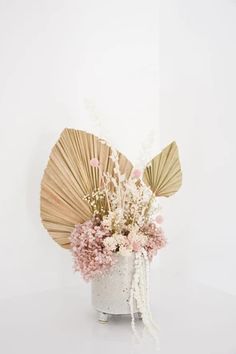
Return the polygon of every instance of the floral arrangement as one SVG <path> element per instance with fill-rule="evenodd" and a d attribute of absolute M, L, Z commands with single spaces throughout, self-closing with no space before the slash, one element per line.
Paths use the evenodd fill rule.
<path fill-rule="evenodd" d="M 93 216 L 91 220 L 86 221 L 82 224 L 76 225 L 70 237 L 72 254 L 74 258 L 74 268 L 81 273 L 85 280 L 89 280 L 106 272 L 116 262 L 115 254 L 119 254 L 123 256 L 128 256 L 133 252 L 139 252 L 145 249 L 150 262 L 157 251 L 166 245 L 166 239 L 161 225 L 163 221 L 157 201 L 157 199 L 149 187 L 147 187 L 141 179 L 142 171 L 135 168 L 129 179 L 120 173 L 117 151 L 113 150 L 110 158 L 115 162 L 114 172 L 113 176 L 103 171 L 100 162 L 95 158 L 91 159 L 90 163 L 94 168 L 98 168 L 100 172 L 102 181 L 102 187 L 83 197 L 89 204 Z"/>
<path fill-rule="evenodd" d="M 154 337 L 157 330 L 151 315 L 149 303 L 149 279 L 148 275 L 150 262 L 159 250 L 165 246 L 167 242 L 162 227 L 163 220 L 158 203 L 158 197 L 168 197 L 176 193 L 182 184 L 182 175 L 177 146 L 174 141 L 166 147 L 147 164 L 142 171 L 134 168 L 132 164 L 126 157 L 104 141 L 94 135 L 81 130 L 69 129 L 64 129 L 59 139 L 52 149 L 41 183 L 40 202 L 41 221 L 52 238 L 62 247 L 71 250 L 73 257 L 75 271 L 79 271 L 85 280 L 93 280 L 93 285 L 97 280 L 100 285 L 103 280 L 113 276 L 112 268 L 119 266 L 118 259 L 129 260 L 121 257 L 130 257 L 131 271 L 126 286 L 128 291 L 123 302 L 129 302 L 132 328 L 136 333 L 134 315 L 138 311 L 141 315 L 144 324 Z"/>
<path fill-rule="evenodd" d="M 92 218 L 81 224 L 76 225 L 70 237 L 72 254 L 74 259 L 74 270 L 80 272 L 85 280 L 90 280 L 107 272 L 114 265 L 117 260 L 116 254 L 126 257 L 135 252 L 137 260 L 136 266 L 136 274 L 140 273 L 140 255 L 144 256 L 145 260 L 149 263 L 158 250 L 164 247 L 167 242 L 163 230 L 161 226 L 163 219 L 160 213 L 160 208 L 157 202 L 157 198 L 148 186 L 145 185 L 141 178 L 142 172 L 138 169 L 134 169 L 128 179 L 120 171 L 117 152 L 113 149 L 110 157 L 114 163 L 114 173 L 111 175 L 103 171 L 103 167 L 98 159 L 94 158 L 90 159 L 90 164 L 93 168 L 98 169 L 102 180 L 101 187 L 84 196 L 91 209 Z M 132 322 L 134 330 L 133 302 L 134 298 L 138 304 L 143 317 L 147 314 L 143 306 L 146 300 L 135 297 L 134 293 L 139 287 L 138 281 L 131 288 L 132 295 L 130 299 L 130 303 L 132 318 Z M 142 285 L 146 289 L 146 283 Z M 150 321 L 146 319 L 148 326 Z"/>

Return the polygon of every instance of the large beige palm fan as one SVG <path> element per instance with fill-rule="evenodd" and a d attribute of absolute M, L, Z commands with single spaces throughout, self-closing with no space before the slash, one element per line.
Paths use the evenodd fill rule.
<path fill-rule="evenodd" d="M 92 134 L 87 133 L 83 131 L 71 129 L 65 129 L 62 133 L 58 141 L 53 148 L 49 158 L 48 164 L 45 170 L 41 185 L 41 216 L 42 222 L 49 233 L 57 243 L 66 248 L 70 247 L 69 237 L 76 224 L 81 223 L 91 218 L 92 213 L 84 196 L 91 193 L 101 186 L 102 171 L 114 175 L 114 163 L 110 157 L 112 153 L 112 149 L 103 141 Z M 177 146 L 175 142 L 169 145 L 159 154 L 151 160 L 144 170 L 143 179 L 146 185 L 148 185 L 156 197 L 163 196 L 167 197 L 173 195 L 180 188 L 182 181 L 182 176 Z M 118 152 L 118 159 L 121 173 L 129 178 L 133 169 L 132 165 L 126 157 Z M 90 161 L 94 158 L 100 161 L 101 171 L 91 166 Z"/>
<path fill-rule="evenodd" d="M 113 175 L 114 163 L 110 157 L 112 152 L 110 147 L 100 139 L 92 134 L 79 130 L 69 129 L 65 129 L 62 133 L 59 139 L 53 148 L 41 183 L 41 218 L 44 226 L 55 241 L 63 247 L 68 248 L 70 247 L 69 237 L 75 225 L 83 222 L 91 218 L 92 214 L 88 204 L 83 197 L 99 187 L 101 183 L 101 174 L 98 169 L 94 168 L 90 165 L 90 160 L 94 158 L 98 159 L 102 170 Z M 124 155 L 118 152 L 120 170 L 128 179 L 132 170 L 132 165 Z"/>

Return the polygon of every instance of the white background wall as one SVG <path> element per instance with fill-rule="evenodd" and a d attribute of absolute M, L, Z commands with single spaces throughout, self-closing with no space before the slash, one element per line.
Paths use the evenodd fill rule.
<path fill-rule="evenodd" d="M 86 0 L 58 1 L 6 1 L 0 0 L 0 33 L 1 37 L 0 74 L 0 113 L 1 125 L 0 134 L 1 184 L 1 199 L 0 214 L 1 222 L 0 251 L 0 297 L 9 297 L 71 285 L 85 287 L 78 274 L 73 276 L 71 254 L 56 245 L 49 237 L 41 225 L 39 215 L 39 201 L 40 181 L 51 149 L 64 127 L 72 127 L 102 134 L 107 137 L 132 160 L 137 159 L 141 149 L 140 145 L 146 142 L 152 129 L 157 129 L 156 146 L 159 142 L 158 131 L 159 108 L 158 101 L 158 10 L 155 0 L 121 1 L 90 1 Z M 101 130 L 98 126 L 97 115 L 100 116 Z"/>
<path fill-rule="evenodd" d="M 88 1 L 82 0 L 6 1 L 0 0 L 0 159 L 1 163 L 0 186 L 1 203 L 0 208 L 1 233 L 0 238 L 0 297 L 4 298 L 68 286 L 85 286 L 78 276 L 73 276 L 70 254 L 53 243 L 39 223 L 39 197 L 40 181 L 50 150 L 64 127 L 72 127 L 99 133 L 95 116 L 99 115 L 102 126 L 99 132 L 108 138 L 132 160 L 137 161 L 143 145 L 154 136 L 153 154 L 175 138 L 179 146 L 184 176 L 183 188 L 176 196 L 163 202 L 169 246 L 162 254 L 161 265 L 155 264 L 163 283 L 188 279 L 205 284 L 231 294 L 236 294 L 235 267 L 235 161 L 236 145 L 235 141 L 236 23 L 236 1 L 204 0 L 197 1 L 175 0 L 157 1 L 153 0 Z M 95 105 L 95 113 L 91 112 L 91 105 Z"/>
<path fill-rule="evenodd" d="M 160 8 L 159 37 L 160 84 L 161 90 L 159 98 L 160 102 L 161 142 L 164 146 L 170 139 L 176 139 L 180 147 L 184 177 L 183 188 L 173 201 L 168 200 L 168 210 L 165 215 L 168 220 L 168 233 L 171 239 L 171 245 L 162 262 L 169 262 L 164 266 L 166 274 L 177 265 L 180 274 L 188 273 L 188 277 L 225 292 L 236 295 L 236 260 L 235 256 L 236 246 L 235 217 L 236 181 L 236 141 L 235 137 L 236 121 L 236 106 L 235 102 L 236 84 L 236 1 L 206 0 L 195 1 L 179 0 L 166 0 L 161 2 Z"/>

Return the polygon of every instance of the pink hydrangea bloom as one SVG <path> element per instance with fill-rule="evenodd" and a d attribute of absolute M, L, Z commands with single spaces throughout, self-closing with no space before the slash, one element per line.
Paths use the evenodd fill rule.
<path fill-rule="evenodd" d="M 90 164 L 93 168 L 94 167 L 98 168 L 100 164 L 98 159 L 97 158 L 93 158 L 90 160 Z"/>
<path fill-rule="evenodd" d="M 161 227 L 158 226 L 154 223 L 150 223 L 146 225 L 145 224 L 142 228 L 142 232 L 149 237 L 146 245 L 145 248 L 148 254 L 148 256 L 150 260 L 152 259 L 155 254 L 156 256 L 157 251 L 165 246 L 166 246 L 167 242 L 163 231 Z"/>
<path fill-rule="evenodd" d="M 110 232 L 101 224 L 97 225 L 90 220 L 82 224 L 76 225 L 72 233 L 70 238 L 71 244 L 71 249 L 74 260 L 74 267 L 75 271 L 80 271 L 82 275 L 85 280 L 89 280 L 97 276 L 103 274 L 107 270 L 115 263 L 115 259 L 113 255 L 113 252 L 107 249 L 104 244 L 103 241 L 105 237 L 110 236 Z"/>

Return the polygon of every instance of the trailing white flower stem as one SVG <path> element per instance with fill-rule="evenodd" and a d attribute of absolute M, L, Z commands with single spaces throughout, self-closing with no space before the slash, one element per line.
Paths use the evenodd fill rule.
<path fill-rule="evenodd" d="M 146 250 L 143 249 L 135 254 L 134 268 L 134 272 L 131 287 L 129 303 L 130 307 L 131 317 L 131 323 L 134 334 L 138 337 L 137 331 L 135 326 L 134 307 L 134 302 L 136 302 L 137 308 L 141 314 L 143 322 L 145 327 L 155 340 L 158 344 L 158 338 L 157 333 L 158 329 L 156 325 L 153 321 L 150 309 L 149 294 L 149 262 Z"/>

